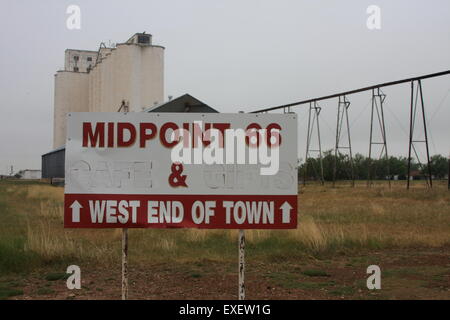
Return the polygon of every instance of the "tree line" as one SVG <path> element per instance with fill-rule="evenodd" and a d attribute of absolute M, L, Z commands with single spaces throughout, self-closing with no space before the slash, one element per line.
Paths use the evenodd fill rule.
<path fill-rule="evenodd" d="M 407 179 L 408 161 L 407 157 L 401 157 L 390 156 L 387 160 L 386 158 L 378 159 L 371 159 L 359 153 L 353 156 L 353 169 L 354 179 L 359 180 L 364 180 L 368 178 L 370 166 L 370 174 L 372 179 L 397 179 L 402 180 Z M 322 156 L 323 174 L 325 182 L 333 180 L 335 162 L 336 160 L 336 180 L 340 180 L 351 179 L 352 164 L 348 155 L 340 154 L 336 158 L 333 150 L 324 151 Z M 299 179 L 304 179 L 306 174 L 307 180 L 320 179 L 321 170 L 320 165 L 320 158 L 308 158 L 307 163 L 303 162 L 298 167 Z M 444 179 L 448 174 L 449 167 L 447 158 L 438 154 L 431 156 L 430 161 L 431 175 L 436 179 Z M 428 168 L 426 163 L 420 164 L 413 159 L 411 162 L 411 171 L 413 175 L 419 178 L 428 175 Z"/>

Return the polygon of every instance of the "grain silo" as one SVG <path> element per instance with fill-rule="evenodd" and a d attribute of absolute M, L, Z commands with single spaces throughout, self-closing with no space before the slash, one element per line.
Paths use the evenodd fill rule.
<path fill-rule="evenodd" d="M 65 168 L 66 114 L 71 112 L 187 112 L 208 113 L 217 111 L 190 95 L 186 94 L 169 101 L 164 102 L 164 47 L 152 44 L 152 35 L 144 33 L 136 33 L 127 41 L 108 48 L 102 43 L 98 51 L 79 50 L 69 49 L 65 50 L 65 68 L 55 74 L 54 127 L 54 135 L 53 144 L 54 150 L 42 155 L 42 178 L 64 178 Z"/>
<path fill-rule="evenodd" d="M 142 111 L 144 107 L 162 103 L 164 95 L 164 47 L 152 44 L 152 35 L 144 33 L 137 33 L 124 43 L 120 43 L 113 47 L 109 48 L 102 44 L 98 51 L 94 51 L 67 49 L 65 53 L 65 69 L 57 72 L 55 76 L 54 124 L 53 147 L 56 149 L 64 145 L 66 137 L 66 113 L 71 112 L 111 112 L 118 111 L 122 104 L 126 104 L 128 111 Z"/>

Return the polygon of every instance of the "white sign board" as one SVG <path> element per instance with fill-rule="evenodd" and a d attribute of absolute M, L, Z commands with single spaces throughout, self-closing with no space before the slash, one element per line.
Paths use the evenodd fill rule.
<path fill-rule="evenodd" d="M 68 117 L 66 152 L 65 227 L 77 228 L 146 227 L 150 228 L 177 227 L 258 229 L 265 228 L 297 228 L 297 114 L 230 114 L 208 113 L 70 113 Z"/>

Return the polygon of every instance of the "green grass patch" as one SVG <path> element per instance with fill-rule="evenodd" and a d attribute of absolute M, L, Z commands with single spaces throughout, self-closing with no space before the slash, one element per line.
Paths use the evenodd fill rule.
<path fill-rule="evenodd" d="M 49 273 L 44 276 L 45 280 L 49 281 L 66 280 L 70 275 L 71 274 L 60 272 L 56 272 L 54 273 Z"/>
<path fill-rule="evenodd" d="M 382 270 L 382 276 L 387 277 L 401 277 L 414 276 L 421 275 L 425 277 L 430 277 L 448 274 L 450 273 L 450 269 L 445 267 L 433 266 L 420 266 L 414 267 L 411 266 L 407 267 L 401 267 L 393 269 Z"/>
<path fill-rule="evenodd" d="M 11 297 L 22 295 L 24 294 L 23 290 L 9 287 L 0 287 L 0 300 L 3 300 L 7 299 Z"/>
<path fill-rule="evenodd" d="M 328 282 L 295 282 L 289 287 L 292 288 L 296 288 L 304 290 L 316 290 L 333 286 L 335 285 L 335 282 L 334 281 L 330 281 Z"/>
<path fill-rule="evenodd" d="M 325 271 L 319 270 L 306 270 L 302 272 L 303 275 L 311 277 L 330 277 L 330 274 L 326 273 Z"/>
<path fill-rule="evenodd" d="M 24 248 L 25 239 L 21 237 L 2 237 L 0 240 L 0 274 L 16 273 L 20 273 L 29 271 L 33 265 L 37 262 L 37 256 L 31 252 L 25 251 Z"/>
<path fill-rule="evenodd" d="M 350 296 L 354 295 L 356 291 L 355 288 L 348 286 L 342 286 L 344 287 L 339 287 L 332 290 L 329 293 L 336 296 Z"/>
<path fill-rule="evenodd" d="M 23 287 L 23 284 L 19 282 L 15 281 L 7 281 L 5 282 L 1 282 L 0 285 L 0 300 L 4 300 L 15 296 L 23 295 L 23 290 L 18 287 Z"/>
<path fill-rule="evenodd" d="M 333 286 L 335 285 L 335 281 L 319 282 L 304 281 L 298 278 L 297 273 L 287 272 L 274 272 L 266 275 L 266 277 L 273 281 L 277 285 L 287 289 L 315 290 Z"/>
<path fill-rule="evenodd" d="M 47 287 L 41 287 L 43 288 L 39 288 L 36 292 L 36 294 L 41 295 L 50 295 L 55 293 L 56 292 L 52 289 Z"/>
<path fill-rule="evenodd" d="M 203 276 L 199 273 L 192 273 L 191 276 L 193 278 L 200 278 Z"/>

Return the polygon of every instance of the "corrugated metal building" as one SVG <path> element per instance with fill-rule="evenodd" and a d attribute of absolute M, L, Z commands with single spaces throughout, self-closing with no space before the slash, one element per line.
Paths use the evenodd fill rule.
<path fill-rule="evenodd" d="M 65 146 L 63 146 L 42 155 L 42 178 L 64 178 L 65 172 Z"/>

